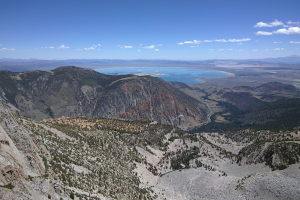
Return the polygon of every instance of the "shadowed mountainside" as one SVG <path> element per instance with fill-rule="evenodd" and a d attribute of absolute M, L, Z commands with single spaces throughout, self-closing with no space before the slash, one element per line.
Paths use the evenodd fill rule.
<path fill-rule="evenodd" d="M 194 128 L 194 132 L 205 131 L 222 131 L 248 127 L 262 129 L 284 129 L 292 129 L 299 126 L 300 122 L 300 90 L 295 86 L 278 82 L 270 82 L 255 87 L 245 86 L 241 86 L 230 88 L 215 87 L 208 84 L 198 85 L 173 84 L 177 88 L 183 92 L 207 104 L 211 114 L 211 122 L 201 127 Z"/>

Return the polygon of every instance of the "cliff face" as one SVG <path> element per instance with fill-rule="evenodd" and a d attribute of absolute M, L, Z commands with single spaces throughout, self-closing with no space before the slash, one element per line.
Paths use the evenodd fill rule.
<path fill-rule="evenodd" d="M 49 72 L 41 71 L 36 71 L 23 73 L 1 72 L 0 88 L 4 93 L 6 98 L 21 111 L 22 115 L 35 119 L 40 119 L 65 116 L 74 117 L 82 116 L 89 117 L 123 118 L 135 120 L 150 120 L 165 124 L 169 124 L 184 128 L 188 128 L 202 124 L 207 121 L 207 109 L 205 105 L 183 93 L 176 89 L 167 82 L 160 79 L 151 77 L 121 76 L 110 76 L 98 73 L 91 70 L 72 67 L 61 67 Z"/>
<path fill-rule="evenodd" d="M 48 195 L 54 194 L 54 190 L 49 181 L 44 177 L 45 173 L 45 166 L 42 158 L 40 154 L 47 156 L 48 152 L 44 146 L 38 143 L 35 143 L 31 136 L 32 133 L 24 128 L 16 119 L 18 115 L 15 108 L 11 105 L 7 103 L 0 93 L 0 199 L 46 199 Z M 34 181 L 32 177 L 36 177 Z"/>

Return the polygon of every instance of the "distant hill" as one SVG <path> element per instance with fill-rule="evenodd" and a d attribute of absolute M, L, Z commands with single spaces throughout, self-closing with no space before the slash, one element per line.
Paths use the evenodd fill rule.
<path fill-rule="evenodd" d="M 5 98 L 19 109 L 24 116 L 36 119 L 54 118 L 63 116 L 76 117 L 89 117 L 122 118 L 134 120 L 149 120 L 181 127 L 188 128 L 202 124 L 207 121 L 207 109 L 205 105 L 175 88 L 169 83 L 161 79 L 148 76 L 141 77 L 129 75 L 122 76 L 101 74 L 92 70 L 75 67 L 62 67 L 49 71 L 34 71 L 21 73 L 4 71 L 0 71 L 0 91 L 4 93 Z"/>
<path fill-rule="evenodd" d="M 296 63 L 300 63 L 300 56 L 296 55 L 292 56 L 282 57 L 275 58 L 272 58 L 258 59 L 260 61 L 268 62 L 272 62 L 281 63 L 279 62 L 285 63 L 289 63 L 293 64 Z"/>
<path fill-rule="evenodd" d="M 290 56 L 282 57 L 266 58 L 262 58 L 246 59 L 216 59 L 208 60 L 206 61 L 213 62 L 228 62 L 253 63 L 257 63 L 257 62 L 261 64 L 262 63 L 282 63 L 291 64 L 300 63 L 300 56 L 298 55 L 294 55 Z"/>

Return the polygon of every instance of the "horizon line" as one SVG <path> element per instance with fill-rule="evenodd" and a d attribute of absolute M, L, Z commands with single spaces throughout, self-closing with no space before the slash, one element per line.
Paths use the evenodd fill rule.
<path fill-rule="evenodd" d="M 288 56 L 271 57 L 257 58 L 220 58 L 200 59 L 162 59 L 156 58 L 158 59 L 137 58 L 130 59 L 114 58 L 72 58 L 58 59 L 54 59 L 34 58 L 0 58 L 0 60 L 25 60 L 48 61 L 57 61 L 76 60 L 109 60 L 114 61 L 112 60 L 127 61 L 205 61 L 224 60 L 238 60 L 242 61 L 245 60 L 254 60 L 273 59 L 286 58 L 295 57 L 299 57 L 300 59 L 300 55 L 290 55 Z"/>

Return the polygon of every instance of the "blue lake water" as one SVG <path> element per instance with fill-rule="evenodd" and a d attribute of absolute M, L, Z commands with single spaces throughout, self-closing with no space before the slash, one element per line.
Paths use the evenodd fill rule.
<path fill-rule="evenodd" d="M 98 72 L 111 75 L 123 75 L 127 74 L 144 75 L 149 75 L 162 78 L 163 79 L 168 81 L 172 81 L 183 82 L 189 84 L 191 84 L 202 83 L 203 81 L 199 79 L 204 78 L 206 79 L 211 78 L 225 78 L 229 76 L 228 74 L 219 71 L 215 71 L 199 69 L 183 67 L 114 67 L 112 68 L 108 68 L 96 69 Z"/>

